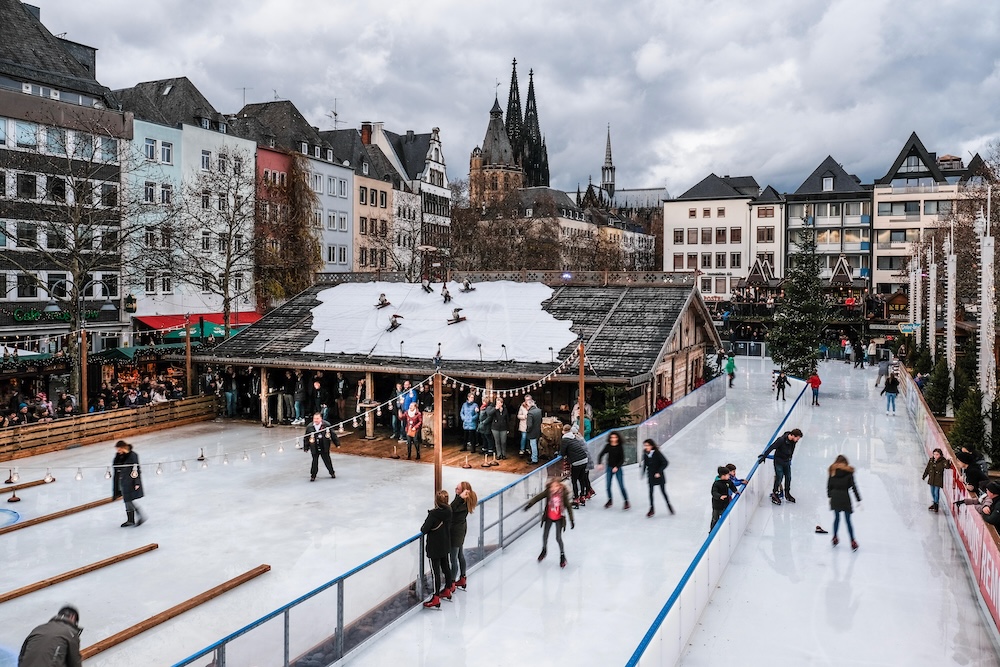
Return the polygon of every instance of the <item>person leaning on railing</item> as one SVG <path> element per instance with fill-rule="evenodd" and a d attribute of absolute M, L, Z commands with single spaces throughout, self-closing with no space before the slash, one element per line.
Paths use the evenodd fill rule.
<path fill-rule="evenodd" d="M 995 528 L 1000 528 L 1000 503 L 995 502 L 1000 493 L 1000 482 L 993 481 L 987 484 L 985 488 L 986 494 L 981 498 L 966 498 L 959 500 L 954 503 L 957 510 L 963 505 L 976 505 L 976 509 L 985 522 L 991 525 Z"/>

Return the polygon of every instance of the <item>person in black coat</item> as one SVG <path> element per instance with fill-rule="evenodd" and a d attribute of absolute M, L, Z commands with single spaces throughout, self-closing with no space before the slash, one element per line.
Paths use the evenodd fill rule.
<path fill-rule="evenodd" d="M 530 396 L 526 396 L 526 402 L 528 405 L 528 410 L 526 418 L 526 435 L 530 449 L 531 457 L 531 463 L 538 464 L 538 444 L 542 434 L 541 428 L 542 424 L 543 414 L 541 410 Z"/>
<path fill-rule="evenodd" d="M 559 454 L 569 463 L 573 490 L 573 506 L 584 505 L 588 497 L 589 483 L 587 472 L 587 468 L 589 457 L 585 442 L 573 432 L 573 427 L 567 424 L 563 426 L 563 432 Z"/>
<path fill-rule="evenodd" d="M 758 463 L 762 463 L 770 452 L 774 451 L 774 461 L 775 477 L 771 499 L 773 504 L 780 505 L 781 500 L 778 494 L 784 479 L 784 498 L 791 503 L 795 503 L 796 499 L 790 494 L 791 474 L 791 461 L 797 444 L 803 435 L 801 430 L 796 428 L 775 439 L 758 458 Z"/>
<path fill-rule="evenodd" d="M 730 479 L 730 471 L 727 466 L 722 466 L 717 469 L 718 475 L 713 482 L 711 489 L 712 516 L 710 526 L 710 533 L 723 513 L 729 505 L 732 498 L 731 493 L 733 489 L 733 483 Z"/>
<path fill-rule="evenodd" d="M 785 402 L 785 389 L 791 384 L 784 371 L 780 371 L 775 381 L 776 397 L 776 402 L 780 393 L 781 400 Z"/>
<path fill-rule="evenodd" d="M 324 421 L 328 420 L 330 402 L 328 392 L 323 386 L 321 381 L 317 379 L 313 381 L 311 390 L 312 410 L 315 413 L 319 413 Z"/>
<path fill-rule="evenodd" d="M 541 521 L 543 529 L 543 548 L 538 557 L 539 563 L 547 556 L 547 542 L 551 526 L 556 525 L 556 540 L 560 550 L 560 567 L 565 567 L 567 563 L 562 536 L 566 523 L 566 513 L 568 513 L 571 529 L 575 528 L 572 503 L 570 501 L 569 491 L 558 478 L 552 478 L 548 483 L 545 489 L 531 498 L 525 506 L 523 511 L 527 511 L 533 506 L 543 500 L 545 501 Z"/>
<path fill-rule="evenodd" d="M 840 513 L 844 514 L 851 542 L 852 549 L 856 551 L 858 547 L 855 537 L 851 520 L 852 506 L 849 491 L 853 490 L 855 498 L 859 503 L 861 499 L 854 478 L 854 468 L 850 466 L 846 457 L 839 454 L 829 468 L 829 473 L 827 489 L 831 509 L 835 514 L 832 542 L 833 546 L 837 546 L 839 542 L 837 535 L 839 527 Z"/>
<path fill-rule="evenodd" d="M 67 605 L 61 608 L 55 617 L 48 622 L 33 629 L 22 645 L 17 662 L 19 667 L 53 667 L 58 666 L 81 667 L 82 663 L 79 637 L 83 630 L 79 626 L 79 613 L 75 607 Z"/>
<path fill-rule="evenodd" d="M 979 451 L 964 444 L 960 444 L 957 452 L 955 452 L 955 458 L 959 463 L 964 472 L 966 485 L 966 489 L 979 495 L 985 487 L 988 481 L 988 476 L 986 472 L 986 465 L 984 457 Z"/>
<path fill-rule="evenodd" d="M 655 514 L 653 502 L 655 487 L 659 486 L 670 513 L 675 514 L 665 489 L 665 471 L 669 463 L 653 440 L 648 439 L 643 442 L 644 450 L 642 468 L 647 477 L 649 486 L 649 501 L 650 507 L 646 517 L 651 517 Z"/>
<path fill-rule="evenodd" d="M 424 608 L 440 608 L 440 598 L 451 600 L 452 596 L 451 592 L 453 581 L 448 561 L 451 550 L 451 542 L 450 538 L 451 530 L 452 511 L 449 504 L 447 491 L 441 490 L 435 494 L 435 507 L 427 512 L 427 516 L 420 530 L 425 536 L 425 553 L 431 562 L 435 592 L 430 599 L 423 604 Z M 442 587 L 442 577 L 446 582 Z"/>
<path fill-rule="evenodd" d="M 452 580 L 451 593 L 458 587 L 466 590 L 466 561 L 463 548 L 467 532 L 467 516 L 473 512 L 478 502 L 477 496 L 469 482 L 463 481 L 456 486 L 455 495 L 450 505 L 452 512 L 452 516 L 450 536 L 451 544 L 450 563 Z"/>
<path fill-rule="evenodd" d="M 329 423 L 323 420 L 321 413 L 315 412 L 311 423 L 307 425 L 303 439 L 303 449 L 312 454 L 312 461 L 310 471 L 310 482 L 315 481 L 318 470 L 318 462 L 321 457 L 332 479 L 336 477 L 330 456 L 331 443 L 340 448 L 339 439 Z"/>
<path fill-rule="evenodd" d="M 123 497 L 127 519 L 120 527 L 129 527 L 141 525 L 146 519 L 134 502 L 144 497 L 138 456 L 133 450 L 132 445 L 123 440 L 118 440 L 115 446 L 116 452 L 113 462 L 113 498 Z"/>
<path fill-rule="evenodd" d="M 631 509 L 628 497 L 623 481 L 623 467 L 625 463 L 625 455 L 620 436 L 617 432 L 613 432 L 609 435 L 608 442 L 598 455 L 598 463 L 600 463 L 606 454 L 608 458 L 606 473 L 606 487 L 608 498 L 604 508 L 609 508 L 613 505 L 612 492 L 612 477 L 616 478 L 624 500 L 624 510 Z"/>
<path fill-rule="evenodd" d="M 477 429 L 482 445 L 482 453 L 495 453 L 495 444 L 492 433 L 493 424 L 496 413 L 496 409 L 492 404 L 490 396 L 485 395 L 478 414 L 478 420 Z"/>

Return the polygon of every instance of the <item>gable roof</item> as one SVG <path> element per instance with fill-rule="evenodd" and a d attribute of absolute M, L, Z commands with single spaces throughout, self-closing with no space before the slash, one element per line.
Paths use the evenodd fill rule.
<path fill-rule="evenodd" d="M 753 203 L 780 203 L 784 201 L 783 196 L 772 186 L 768 185 L 754 201 Z"/>
<path fill-rule="evenodd" d="M 385 135 L 407 173 L 404 175 L 411 180 L 417 180 L 426 168 L 426 158 L 430 145 L 431 133 L 416 134 L 412 131 L 408 131 L 403 136 L 389 131 L 384 131 Z"/>
<path fill-rule="evenodd" d="M 310 148 L 320 146 L 323 151 L 322 158 L 326 159 L 325 150 L 333 148 L 308 121 L 290 100 L 277 100 L 269 102 L 247 104 L 237 113 L 232 123 L 236 133 L 261 145 L 269 145 L 271 137 L 276 147 L 291 151 L 301 152 L 301 142 L 307 143 Z"/>
<path fill-rule="evenodd" d="M 138 119 L 174 126 L 182 124 L 199 125 L 200 119 L 207 119 L 216 127 L 221 123 L 227 123 L 226 118 L 216 110 L 196 86 L 186 76 L 139 83 L 131 88 L 113 91 L 125 111 L 131 111 Z"/>
<path fill-rule="evenodd" d="M 734 177 L 720 177 L 715 174 L 711 173 L 694 186 L 679 196 L 676 200 L 702 200 L 713 199 L 752 198 L 758 196 L 760 191 L 759 186 L 754 178 L 750 176 Z"/>
<path fill-rule="evenodd" d="M 31 9 L 18 0 L 0 0 L 0 74 L 22 81 L 49 86 L 62 90 L 82 93 L 96 97 L 107 103 L 107 96 L 110 91 L 96 80 L 96 73 L 75 56 L 92 49 L 56 37 L 44 26 Z"/>
<path fill-rule="evenodd" d="M 930 176 L 938 183 L 946 183 L 947 179 L 942 173 L 937 164 L 936 158 L 931 154 L 927 150 L 915 132 L 912 132 L 886 175 L 877 181 L 876 184 L 889 185 L 897 175 L 906 158 L 911 155 L 917 155 L 925 166 L 925 170 L 905 173 L 909 177 Z"/>
<path fill-rule="evenodd" d="M 519 208 L 523 210 L 528 208 L 537 209 L 544 205 L 554 205 L 557 209 L 564 208 L 576 211 L 582 210 L 566 192 L 548 187 L 541 186 L 526 188 L 520 188 L 512 191 L 510 196 L 516 197 Z"/>
<path fill-rule="evenodd" d="M 612 200 L 612 206 L 621 209 L 658 209 L 662 207 L 662 202 L 671 198 L 666 186 L 659 188 L 636 188 L 632 189 L 622 188 L 616 188 Z"/>
<path fill-rule="evenodd" d="M 377 180 L 391 180 L 391 174 L 385 171 L 381 160 L 373 159 L 368 147 L 363 143 L 360 131 L 352 128 L 320 131 L 319 135 L 332 147 L 336 156 L 341 160 L 347 160 L 357 176 L 363 176 Z M 369 163 L 368 174 L 363 173 L 363 163 Z"/>
<path fill-rule="evenodd" d="M 514 166 L 516 161 L 512 147 L 502 117 L 502 111 L 497 98 L 490 113 L 490 119 L 482 145 L 481 153 L 484 166 Z"/>
<path fill-rule="evenodd" d="M 794 193 L 795 195 L 816 194 L 822 194 L 826 192 L 835 192 L 839 193 L 850 192 L 866 192 L 853 176 L 847 174 L 843 168 L 835 159 L 828 155 L 812 173 L 808 176 Z M 833 190 L 823 190 L 823 180 L 827 177 L 833 177 Z"/>

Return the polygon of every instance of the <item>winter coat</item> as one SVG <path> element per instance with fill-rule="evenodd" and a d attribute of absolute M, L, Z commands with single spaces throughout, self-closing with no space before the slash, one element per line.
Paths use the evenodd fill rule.
<path fill-rule="evenodd" d="M 491 428 L 494 432 L 505 433 L 509 430 L 509 413 L 506 407 L 499 409 L 494 408 L 494 420 Z"/>
<path fill-rule="evenodd" d="M 955 457 L 966 465 L 965 472 L 965 477 L 966 483 L 976 488 L 989 479 L 985 469 L 986 465 L 983 455 L 975 449 L 968 452 L 960 451 L 955 453 Z"/>
<path fill-rule="evenodd" d="M 817 390 L 822 383 L 821 380 L 817 374 L 813 374 L 808 378 L 807 382 L 813 390 Z"/>
<path fill-rule="evenodd" d="M 139 458 L 135 451 L 124 454 L 116 453 L 113 463 L 113 498 L 122 497 L 125 502 L 133 501 L 144 497 L 141 476 L 141 468 L 139 468 Z M 138 477 L 132 478 L 133 465 L 138 473 Z"/>
<path fill-rule="evenodd" d="M 526 421 L 526 432 L 528 440 L 537 440 L 541 438 L 542 433 L 541 429 L 542 423 L 542 411 L 537 405 L 533 405 L 528 411 Z"/>
<path fill-rule="evenodd" d="M 725 369 L 726 374 L 732 374 L 736 371 L 735 358 L 733 357 L 729 357 L 726 362 Z"/>
<path fill-rule="evenodd" d="M 881 375 L 889 375 L 889 368 L 890 364 L 889 360 L 885 359 L 880 361 L 878 365 L 878 373 Z"/>
<path fill-rule="evenodd" d="M 669 463 L 665 456 L 659 450 L 655 449 L 648 452 L 644 452 L 642 467 L 647 476 L 650 485 L 661 485 L 665 484 L 665 469 L 668 467 Z M 657 473 L 661 476 L 656 477 Z"/>
<path fill-rule="evenodd" d="M 711 493 L 712 497 L 711 501 L 713 510 L 724 510 L 729 504 L 731 499 L 730 492 L 730 482 L 717 477 L 714 481 L 711 488 Z"/>
<path fill-rule="evenodd" d="M 527 420 L 528 408 L 526 404 L 522 403 L 518 410 L 517 416 L 518 422 L 518 432 L 526 432 L 527 428 Z"/>
<path fill-rule="evenodd" d="M 598 459 L 599 464 L 606 454 L 608 456 L 608 468 L 619 468 L 623 466 L 625 461 L 624 447 L 620 444 L 616 446 L 611 445 L 609 441 L 604 447 L 599 454 Z"/>
<path fill-rule="evenodd" d="M 312 406 L 313 412 L 322 412 L 324 407 L 329 405 L 330 403 L 327 390 L 321 386 L 319 389 L 313 388 L 312 391 L 312 398 L 313 402 Z"/>
<path fill-rule="evenodd" d="M 401 396 L 401 403 L 400 407 L 404 412 L 408 410 L 410 405 L 418 400 L 417 393 L 413 387 L 408 390 L 405 390 Z"/>
<path fill-rule="evenodd" d="M 450 528 L 450 544 L 452 549 L 463 546 L 467 532 L 467 518 L 469 514 L 468 506 L 466 500 L 457 494 L 450 504 L 452 514 Z"/>
<path fill-rule="evenodd" d="M 827 489 L 831 510 L 836 511 L 852 512 L 852 506 L 849 491 L 853 489 L 855 498 L 859 503 L 861 499 L 854 480 L 854 468 L 848 465 L 835 464 L 832 475 L 828 479 Z"/>
<path fill-rule="evenodd" d="M 549 502 L 549 492 L 547 487 L 539 493 L 532 497 L 525 506 L 525 512 L 534 505 L 543 500 L 545 501 L 541 517 L 540 524 L 544 526 L 548 514 Z M 569 490 L 563 485 L 561 485 L 561 499 L 563 512 L 568 514 L 571 526 L 575 527 L 575 523 L 571 499 Z M 565 529 L 567 515 L 563 514 L 559 521 L 561 528 Z"/>
<path fill-rule="evenodd" d="M 488 433 L 492 430 L 494 419 L 495 419 L 496 409 L 493 404 L 487 404 L 480 408 L 477 428 L 478 432 L 484 434 Z"/>
<path fill-rule="evenodd" d="M 791 385 L 786 375 L 780 374 L 775 378 L 775 385 L 776 389 L 781 389 Z"/>
<path fill-rule="evenodd" d="M 921 479 L 926 479 L 929 485 L 944 488 L 944 470 L 952 468 L 952 462 L 948 459 L 942 457 L 938 459 L 931 457 L 928 461 Z"/>
<path fill-rule="evenodd" d="M 889 376 L 886 380 L 884 388 L 880 394 L 899 394 L 899 379 L 892 376 Z"/>
<path fill-rule="evenodd" d="M 421 528 L 421 533 L 427 535 L 425 542 L 425 552 L 428 558 L 435 559 L 449 557 L 451 546 L 450 540 L 452 511 L 450 506 L 436 507 L 428 511 L 427 516 Z"/>
<path fill-rule="evenodd" d="M 478 426 L 478 416 L 479 406 L 474 402 L 467 402 L 462 405 L 460 412 L 460 416 L 465 430 L 476 430 Z"/>
<path fill-rule="evenodd" d="M 573 466 L 582 465 L 586 465 L 588 461 L 588 451 L 584 442 L 571 433 L 567 433 L 562 436 L 559 454 L 565 458 Z"/>
<path fill-rule="evenodd" d="M 300 402 L 306 401 L 308 397 L 308 390 L 304 376 L 296 376 L 295 380 L 293 397 L 295 401 Z"/>
<path fill-rule="evenodd" d="M 62 617 L 55 617 L 48 622 L 33 629 L 24 642 L 20 651 L 17 666 L 22 667 L 54 667 L 59 666 L 78 667 L 82 665 L 79 636 L 82 631 L 79 627 Z"/>
<path fill-rule="evenodd" d="M 308 452 L 312 451 L 314 447 L 319 447 L 318 452 L 329 451 L 331 443 L 340 448 L 339 438 L 332 428 L 329 422 L 323 420 L 318 427 L 311 421 L 306 427 L 303 439 L 303 449 Z"/>
<path fill-rule="evenodd" d="M 416 437 L 420 436 L 423 423 L 422 413 L 419 410 L 414 413 L 406 412 L 404 415 L 406 422 L 406 433 L 408 436 L 410 432 L 414 432 Z"/>
<path fill-rule="evenodd" d="M 785 432 L 782 436 L 778 437 L 764 452 L 762 456 L 766 457 L 772 450 L 774 453 L 774 461 L 777 463 L 789 463 L 793 457 L 795 448 L 797 443 L 791 441 L 789 437 L 789 432 Z"/>

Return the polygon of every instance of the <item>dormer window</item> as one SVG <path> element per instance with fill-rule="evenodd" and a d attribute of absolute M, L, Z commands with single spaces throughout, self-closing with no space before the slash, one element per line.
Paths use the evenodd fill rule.
<path fill-rule="evenodd" d="M 369 173 L 369 165 L 367 162 L 363 162 L 362 165 L 362 173 L 367 176 Z"/>
<path fill-rule="evenodd" d="M 207 130 L 210 129 L 210 122 L 208 118 L 201 118 L 200 121 L 200 125 L 202 128 Z"/>
<path fill-rule="evenodd" d="M 326 152 L 326 160 L 330 162 L 332 162 L 334 158 L 333 153 L 331 149 L 327 149 Z"/>
<path fill-rule="evenodd" d="M 822 190 L 825 192 L 833 191 L 834 185 L 834 178 L 831 176 L 824 176 L 822 182 Z"/>
<path fill-rule="evenodd" d="M 319 157 L 320 159 L 321 149 L 319 146 L 315 146 L 317 147 L 314 147 L 314 157 L 318 159 Z"/>
<path fill-rule="evenodd" d="M 275 138 L 273 137 L 269 137 L 268 140 L 268 144 L 269 148 L 274 148 L 275 146 Z"/>
<path fill-rule="evenodd" d="M 225 122 L 221 122 L 218 124 L 219 132 L 225 134 L 227 133 L 227 125 Z"/>
<path fill-rule="evenodd" d="M 301 142 L 300 147 L 300 152 L 305 155 L 308 155 L 308 143 L 306 142 Z"/>
<path fill-rule="evenodd" d="M 527 208 L 525 211 L 525 217 L 529 217 L 528 218 L 532 217 L 533 211 L 531 208 Z"/>

